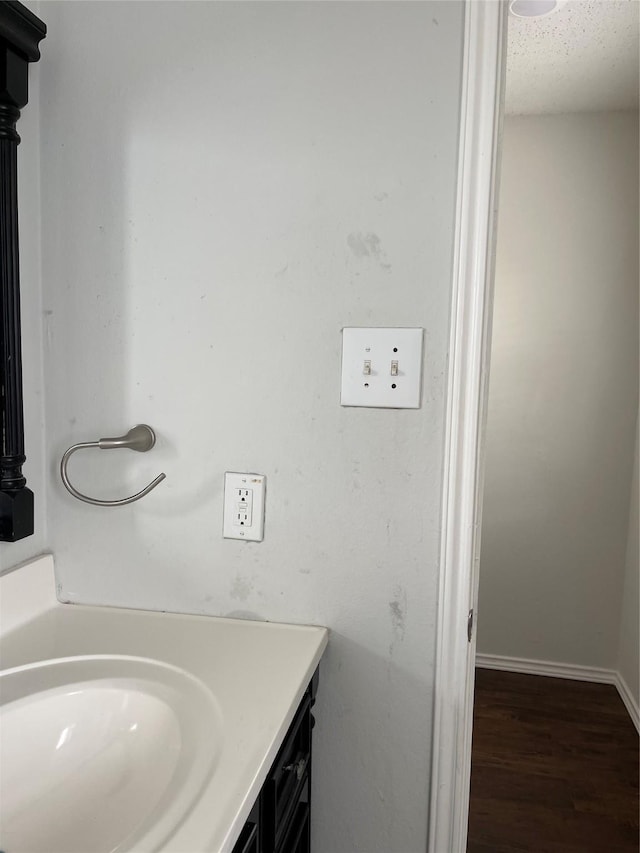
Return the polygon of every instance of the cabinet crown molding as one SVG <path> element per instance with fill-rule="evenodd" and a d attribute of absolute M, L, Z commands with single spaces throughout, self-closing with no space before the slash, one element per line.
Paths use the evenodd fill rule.
<path fill-rule="evenodd" d="M 4 0 L 0 16 L 0 38 L 8 44 L 30 62 L 38 61 L 40 57 L 39 42 L 46 36 L 47 30 L 46 25 L 33 13 L 17 0 Z"/>

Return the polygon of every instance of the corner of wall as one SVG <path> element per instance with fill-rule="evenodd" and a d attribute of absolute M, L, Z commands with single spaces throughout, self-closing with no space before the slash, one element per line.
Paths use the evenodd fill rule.
<path fill-rule="evenodd" d="M 639 477 L 639 438 L 640 414 L 636 426 L 636 436 L 632 483 L 629 504 L 629 518 L 624 581 L 621 608 L 620 629 L 618 651 L 617 669 L 637 709 L 640 704 L 640 564 L 639 493 L 640 488 Z"/>

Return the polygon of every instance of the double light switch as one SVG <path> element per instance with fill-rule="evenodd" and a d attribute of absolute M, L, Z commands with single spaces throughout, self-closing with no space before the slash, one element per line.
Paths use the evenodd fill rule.
<path fill-rule="evenodd" d="M 401 408 L 419 408 L 422 376 L 423 328 L 359 328 L 349 327 L 343 329 L 341 405 L 348 406 Z"/>

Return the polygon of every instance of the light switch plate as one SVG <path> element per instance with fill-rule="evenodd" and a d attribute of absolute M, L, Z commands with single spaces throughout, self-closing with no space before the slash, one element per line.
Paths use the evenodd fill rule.
<path fill-rule="evenodd" d="M 348 327 L 343 329 L 341 405 L 346 406 L 403 408 L 419 408 L 422 379 L 423 328 L 362 328 Z"/>
<path fill-rule="evenodd" d="M 230 538 L 248 541 L 262 541 L 264 537 L 264 516 L 266 481 L 265 475 L 227 472 L 225 477 L 223 521 L 223 538 Z"/>

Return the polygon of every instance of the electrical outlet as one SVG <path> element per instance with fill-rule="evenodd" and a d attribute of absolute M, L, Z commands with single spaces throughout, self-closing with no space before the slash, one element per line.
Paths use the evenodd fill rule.
<path fill-rule="evenodd" d="M 234 525 L 238 527 L 252 527 L 253 489 L 233 489 L 236 502 L 236 512 L 233 519 Z"/>
<path fill-rule="evenodd" d="M 253 474 L 246 474 L 227 472 L 225 478 L 223 520 L 223 537 L 251 541 L 262 541 L 264 536 L 264 514 L 266 479 L 265 475 Z"/>

